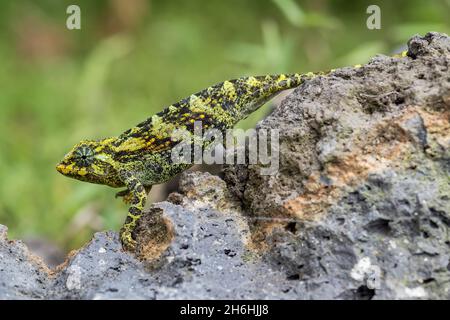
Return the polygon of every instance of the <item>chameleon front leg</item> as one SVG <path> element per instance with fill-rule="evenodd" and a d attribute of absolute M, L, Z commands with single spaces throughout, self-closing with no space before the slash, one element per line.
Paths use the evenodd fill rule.
<path fill-rule="evenodd" d="M 130 197 L 130 206 L 126 220 L 120 231 L 120 237 L 122 244 L 125 249 L 130 251 L 134 251 L 136 246 L 136 242 L 133 238 L 133 230 L 135 229 L 137 222 L 141 217 L 146 202 L 147 194 L 145 187 L 141 183 L 133 174 L 127 171 L 125 171 L 120 173 L 124 183 L 129 191 Z"/>
<path fill-rule="evenodd" d="M 115 197 L 117 198 L 122 197 L 122 200 L 125 204 L 130 205 L 132 202 L 134 196 L 132 192 L 128 189 L 124 189 L 116 193 Z M 144 186 L 147 194 L 148 195 L 152 187 L 153 186 Z"/>

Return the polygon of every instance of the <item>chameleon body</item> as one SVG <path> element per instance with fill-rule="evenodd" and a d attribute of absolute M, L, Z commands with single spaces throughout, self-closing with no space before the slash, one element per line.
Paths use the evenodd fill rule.
<path fill-rule="evenodd" d="M 117 188 L 122 187 L 126 188 L 115 196 L 122 196 L 125 202 L 130 204 L 128 215 L 120 233 L 121 240 L 125 248 L 131 250 L 135 249 L 135 239 L 133 239 L 133 231 L 143 211 L 148 193 L 152 185 L 165 182 L 192 165 L 188 164 L 174 163 L 171 159 L 171 149 L 180 142 L 173 138 L 173 131 L 179 129 L 184 129 L 188 132 L 193 132 L 194 122 L 201 121 L 203 128 L 225 130 L 231 128 L 281 91 L 295 87 L 317 74 L 310 73 L 305 75 L 295 74 L 287 75 L 283 74 L 240 78 L 223 82 L 207 88 L 172 105 L 118 136 L 99 140 L 84 140 L 75 145 L 72 149 L 56 167 L 59 172 L 69 177 L 92 183 L 102 184 Z"/>

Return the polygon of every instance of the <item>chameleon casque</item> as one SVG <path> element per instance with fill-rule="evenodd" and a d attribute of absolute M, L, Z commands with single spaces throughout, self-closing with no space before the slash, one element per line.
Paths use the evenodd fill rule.
<path fill-rule="evenodd" d="M 299 74 L 286 74 L 244 77 L 223 82 L 207 88 L 172 105 L 118 136 L 99 140 L 84 140 L 75 145 L 72 149 L 56 167 L 59 172 L 66 176 L 91 183 L 102 184 L 117 188 L 122 187 L 127 188 L 115 195 L 121 197 L 130 206 L 126 220 L 120 231 L 120 237 L 124 248 L 133 251 L 135 248 L 136 242 L 133 236 L 133 231 L 143 211 L 148 193 L 153 185 L 165 182 L 192 165 L 171 162 L 171 150 L 180 142 L 173 138 L 173 130 L 184 129 L 193 134 L 195 121 L 201 121 L 203 128 L 225 130 L 231 128 L 281 91 L 299 86 L 303 82 L 316 76 L 328 74 L 331 70 L 326 72 Z M 406 56 L 405 52 L 396 56 Z"/>

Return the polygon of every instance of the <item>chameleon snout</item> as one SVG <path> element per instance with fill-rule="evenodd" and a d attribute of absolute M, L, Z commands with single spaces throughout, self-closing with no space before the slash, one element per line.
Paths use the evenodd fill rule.
<path fill-rule="evenodd" d="M 71 175 L 75 173 L 78 173 L 79 170 L 77 170 L 76 166 L 72 163 L 67 162 L 65 158 L 64 160 L 57 164 L 56 169 L 58 172 L 66 176 Z"/>
<path fill-rule="evenodd" d="M 59 162 L 56 166 L 56 170 L 61 173 L 63 173 L 66 167 L 64 164 L 60 163 Z"/>
<path fill-rule="evenodd" d="M 69 171 L 70 170 L 67 165 L 62 162 L 61 162 L 56 165 L 56 170 L 60 173 L 64 175 L 68 175 L 67 174 Z"/>

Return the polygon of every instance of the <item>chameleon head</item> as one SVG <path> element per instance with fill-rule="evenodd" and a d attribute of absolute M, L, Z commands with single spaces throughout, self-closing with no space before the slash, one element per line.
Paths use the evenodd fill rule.
<path fill-rule="evenodd" d="M 123 185 L 118 178 L 117 172 L 114 167 L 114 162 L 108 148 L 107 144 L 102 141 L 93 141 L 85 140 L 75 145 L 72 149 L 56 167 L 57 171 L 66 176 L 83 181 L 99 184 L 103 184 L 115 187 L 119 187 Z"/>

